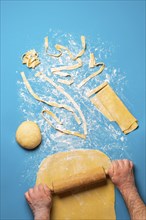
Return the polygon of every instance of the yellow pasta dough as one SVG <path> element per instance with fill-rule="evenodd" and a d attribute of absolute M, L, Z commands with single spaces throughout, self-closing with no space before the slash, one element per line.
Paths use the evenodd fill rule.
<path fill-rule="evenodd" d="M 114 186 L 110 180 L 111 179 L 107 179 L 107 184 L 90 188 L 83 191 L 73 192 L 65 196 L 53 195 L 53 205 L 51 213 L 51 220 L 94 220 L 105 220 L 109 219 L 111 220 L 115 220 L 115 214 L 114 205 L 115 201 Z M 58 153 L 48 157 L 43 160 L 38 171 L 37 176 L 36 184 L 44 183 L 48 185 L 52 190 L 52 182 L 62 178 L 66 179 L 71 176 L 84 172 L 86 172 L 99 166 L 102 166 L 106 171 L 110 165 L 110 159 L 103 153 L 99 151 L 95 150 L 74 150 L 76 151 L 64 152 Z"/>
<path fill-rule="evenodd" d="M 29 150 L 32 149 L 36 148 L 41 142 L 42 138 L 41 134 L 40 129 L 36 123 L 32 121 L 24 121 L 18 128 L 16 132 L 16 139 L 19 145 L 24 148 L 29 149 Z"/>
<path fill-rule="evenodd" d="M 96 88 L 88 92 L 87 95 L 89 97 L 96 93 L 93 97 L 90 98 L 91 102 L 95 105 L 100 112 L 111 121 L 115 121 L 119 126 L 124 133 L 127 134 L 134 130 L 138 127 L 137 119 L 132 115 L 126 107 L 107 82 L 105 82 Z"/>
<path fill-rule="evenodd" d="M 22 63 L 27 65 L 28 68 L 34 68 L 40 64 L 40 60 L 39 59 L 38 54 L 34 49 L 32 50 L 31 50 L 25 53 L 22 57 Z"/>

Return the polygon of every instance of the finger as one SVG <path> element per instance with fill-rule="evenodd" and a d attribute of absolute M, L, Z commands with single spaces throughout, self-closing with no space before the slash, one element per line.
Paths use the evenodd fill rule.
<path fill-rule="evenodd" d="M 30 201 L 30 197 L 28 192 L 26 192 L 25 195 L 26 200 L 29 201 Z"/>
<path fill-rule="evenodd" d="M 35 185 L 34 187 L 34 191 L 36 194 L 39 190 L 38 185 Z"/>
<path fill-rule="evenodd" d="M 122 160 L 118 160 L 119 167 L 122 168 L 123 168 L 124 164 L 124 161 Z"/>
<path fill-rule="evenodd" d="M 29 196 L 31 197 L 33 194 L 33 188 L 30 188 L 28 191 Z"/>
<path fill-rule="evenodd" d="M 39 184 L 38 187 L 39 192 L 40 191 L 44 191 L 44 188 L 42 184 Z"/>
<path fill-rule="evenodd" d="M 52 195 L 51 190 L 49 188 L 45 183 L 44 185 L 44 190 L 47 195 L 51 197 Z"/>
<path fill-rule="evenodd" d="M 113 169 L 114 175 L 116 173 L 119 167 L 119 163 L 118 160 L 115 160 L 113 163 Z"/>
<path fill-rule="evenodd" d="M 124 161 L 124 165 L 129 168 L 130 168 L 130 161 L 127 159 L 122 160 Z"/>
<path fill-rule="evenodd" d="M 110 176 L 114 175 L 113 174 L 113 161 L 112 161 L 110 166 L 108 170 L 107 169 L 107 174 Z"/>
<path fill-rule="evenodd" d="M 133 168 L 134 166 L 133 162 L 131 160 L 130 162 L 130 167 Z"/>

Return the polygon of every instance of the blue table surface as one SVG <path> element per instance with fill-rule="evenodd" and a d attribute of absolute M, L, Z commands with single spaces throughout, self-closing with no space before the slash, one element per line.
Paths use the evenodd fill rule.
<path fill-rule="evenodd" d="M 91 41 L 95 42 L 98 36 L 105 43 L 105 47 L 112 44 L 112 54 L 107 61 L 107 66 L 115 66 L 125 73 L 127 84 L 123 86 L 124 91 L 125 103 L 130 109 L 139 122 L 139 128 L 125 137 L 125 143 L 126 147 L 123 146 L 124 151 L 122 154 L 120 148 L 112 147 L 107 148 L 97 147 L 104 145 L 104 140 L 100 139 L 96 139 L 96 135 L 89 134 L 93 137 L 90 142 L 98 144 L 92 148 L 88 145 L 89 139 L 75 148 L 89 148 L 103 150 L 111 159 L 126 158 L 131 159 L 135 165 L 135 176 L 138 189 L 142 199 L 146 202 L 146 187 L 145 131 L 145 1 L 132 1 L 127 1 L 1 1 L 1 97 L 1 219 L 21 219 L 25 220 L 34 219 L 24 197 L 24 193 L 35 184 L 35 175 L 39 164 L 43 158 L 49 154 L 62 151 L 62 148 L 56 148 L 51 152 L 50 147 L 46 148 L 45 153 L 40 150 L 45 142 L 45 138 L 42 144 L 37 150 L 29 152 L 19 147 L 15 140 L 15 133 L 18 126 L 25 118 L 23 113 L 20 109 L 20 105 L 25 101 L 19 98 L 17 81 L 21 79 L 19 72 L 25 69 L 22 65 L 20 57 L 26 51 L 33 48 L 39 49 L 43 42 L 44 37 L 53 31 L 54 32 L 68 33 L 74 36 L 81 36 L 83 33 Z M 124 220 L 130 219 L 128 212 L 120 193 L 116 189 L 116 203 L 115 203 L 117 219 Z M 115 124 L 111 125 L 120 132 L 119 127 Z M 121 144 L 120 140 L 116 140 L 116 145 Z M 70 150 L 65 145 L 63 150 Z M 116 89 L 113 82 L 112 86 Z"/>

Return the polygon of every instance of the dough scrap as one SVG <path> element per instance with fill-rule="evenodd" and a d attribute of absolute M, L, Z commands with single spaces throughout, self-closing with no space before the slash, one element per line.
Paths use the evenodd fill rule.
<path fill-rule="evenodd" d="M 96 66 L 96 63 L 95 58 L 93 53 L 90 53 L 89 67 L 90 68 L 92 68 Z"/>
<path fill-rule="evenodd" d="M 105 65 L 103 62 L 98 62 L 100 63 L 96 63 L 95 66 L 101 66 L 99 70 L 93 73 L 82 81 L 81 83 L 77 85 L 78 87 L 79 88 L 80 88 L 88 82 L 88 81 L 101 73 L 102 73 L 103 69 L 104 71 Z"/>
<path fill-rule="evenodd" d="M 106 219 L 114 220 L 116 219 L 115 214 L 114 205 L 115 201 L 114 186 L 109 178 L 107 178 L 107 184 L 93 188 L 87 190 L 81 191 L 77 193 L 73 192 L 67 196 L 61 197 L 57 195 L 53 195 L 53 205 L 51 213 L 51 220 L 96 220 L 108 220 Z M 81 173 L 86 172 L 99 166 L 102 166 L 106 171 L 109 167 L 111 162 L 109 158 L 103 153 L 99 151 L 95 150 L 74 150 L 76 151 L 64 152 L 58 153 L 48 157 L 43 160 L 39 168 L 37 175 L 36 184 L 41 184 L 39 183 L 47 184 L 52 190 L 52 182 L 62 178 L 66 179 L 71 176 Z"/>
<path fill-rule="evenodd" d="M 57 72 L 64 70 L 73 70 L 81 67 L 83 64 L 80 58 L 79 58 L 75 61 L 77 61 L 77 64 L 72 65 L 68 66 L 64 66 L 56 67 L 51 68 L 51 71 L 52 73 Z"/>
<path fill-rule="evenodd" d="M 61 50 L 59 50 L 60 49 L 56 47 L 56 44 L 55 46 L 56 50 L 60 51 L 59 52 L 58 54 L 52 54 L 48 53 L 49 44 L 48 40 L 48 36 L 47 35 L 44 39 L 44 43 L 45 51 L 48 56 L 51 56 L 57 58 L 61 56 L 62 54 Z"/>
<path fill-rule="evenodd" d="M 65 72 L 61 72 L 63 71 L 59 72 L 53 72 L 54 75 L 57 75 L 61 77 L 69 77 L 67 76 L 71 77 L 71 75 L 69 73 Z"/>
<path fill-rule="evenodd" d="M 137 119 L 132 115 L 123 103 L 110 86 L 107 82 L 105 82 L 98 87 L 88 92 L 87 95 L 89 97 L 96 93 L 93 97 L 90 98 L 91 102 L 95 105 L 100 112 L 111 121 L 115 121 L 119 126 L 124 133 L 125 134 L 127 134 L 134 130 L 138 127 Z"/>
<path fill-rule="evenodd" d="M 32 68 L 34 68 L 40 64 L 39 57 L 38 58 L 38 54 L 34 49 L 32 50 L 31 50 L 25 53 L 22 57 L 22 63 L 27 65 L 27 67 Z"/>
<path fill-rule="evenodd" d="M 70 106 L 64 104 L 60 104 L 55 102 L 48 102 L 42 99 L 34 92 L 29 83 L 26 77 L 24 72 L 19 73 L 21 74 L 23 80 L 26 87 L 31 95 L 37 100 L 50 106 L 58 108 L 63 108 L 71 112 L 74 116 L 74 117 L 78 124 L 82 123 L 80 121 L 80 120 L 76 114 Z M 41 72 L 37 72 L 35 76 L 38 77 L 41 75 L 39 74 L 43 74 Z"/>
<path fill-rule="evenodd" d="M 36 123 L 32 121 L 24 121 L 18 128 L 16 132 L 16 139 L 19 145 L 24 148 L 29 149 L 33 149 L 37 147 L 41 142 L 42 138 L 41 134 L 40 129 Z"/>
<path fill-rule="evenodd" d="M 62 45 L 56 44 L 56 48 L 61 51 L 63 50 L 67 51 L 67 52 L 69 56 L 72 60 L 76 60 L 83 55 L 86 49 L 86 45 L 85 36 L 81 36 L 81 38 L 82 50 L 74 57 L 70 50 L 66 47 Z"/>
<path fill-rule="evenodd" d="M 52 124 L 50 120 L 44 116 L 44 113 L 46 113 L 52 117 L 58 124 L 62 125 L 62 123 L 56 115 L 52 112 L 48 110 L 43 110 L 42 112 L 42 116 L 48 123 L 48 124 L 56 130 L 65 134 L 69 135 L 73 135 L 81 138 L 86 139 L 86 136 L 85 135 L 75 131 L 72 131 L 64 129 L 61 128 L 56 126 L 56 127 Z"/>
<path fill-rule="evenodd" d="M 86 120 L 79 106 L 71 96 L 72 95 L 70 95 L 61 87 L 56 84 L 53 80 L 48 77 L 43 73 L 41 71 L 41 74 L 37 76 L 40 77 L 41 77 L 48 82 L 53 86 L 65 96 L 67 96 L 65 97 L 69 99 L 68 100 L 72 103 L 74 107 L 78 112 L 82 120 L 83 124 L 84 135 L 86 136 L 87 134 L 87 125 Z M 76 119 L 77 121 L 77 118 Z"/>
<path fill-rule="evenodd" d="M 70 85 L 74 83 L 74 80 L 72 79 L 68 80 L 58 79 L 58 82 L 63 84 Z"/>

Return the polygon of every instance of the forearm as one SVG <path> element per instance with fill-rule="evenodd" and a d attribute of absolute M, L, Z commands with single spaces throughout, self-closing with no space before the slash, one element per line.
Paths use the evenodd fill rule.
<path fill-rule="evenodd" d="M 131 218 L 131 220 L 146 220 L 146 207 L 142 200 L 141 199 L 137 190 L 134 184 L 133 186 L 129 185 L 131 186 L 126 186 L 119 188 L 120 191 L 124 199 L 129 211 Z"/>
<path fill-rule="evenodd" d="M 50 220 L 50 215 L 46 214 L 46 215 L 41 214 L 43 215 L 36 215 L 34 216 L 34 220 Z"/>
<path fill-rule="evenodd" d="M 50 212 L 51 211 L 42 209 L 37 211 L 36 211 L 34 215 L 34 220 L 50 220 Z"/>

